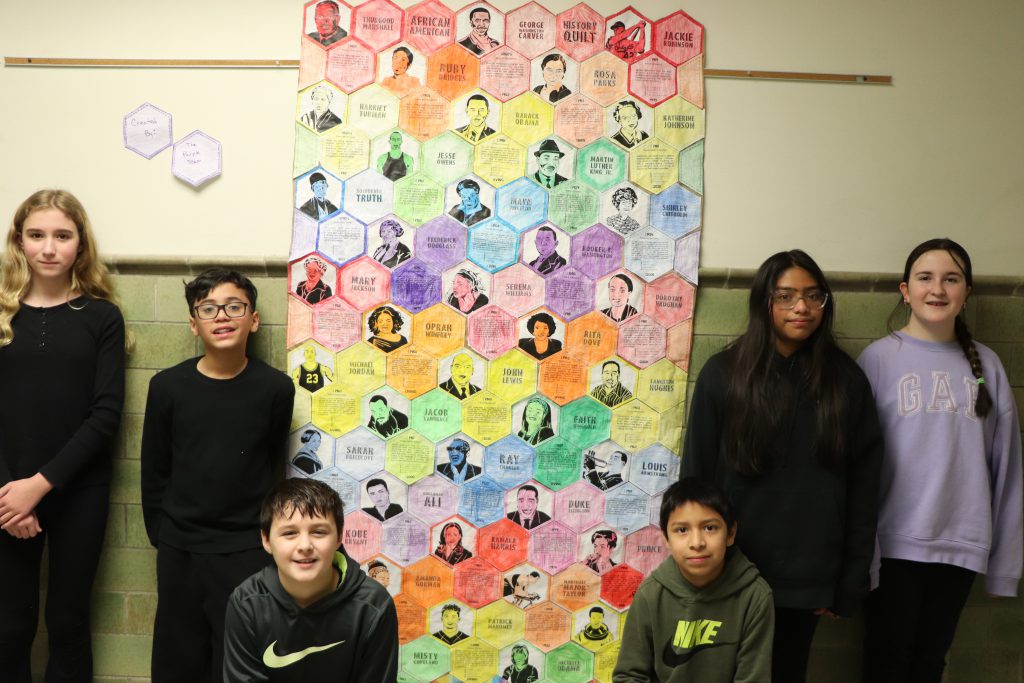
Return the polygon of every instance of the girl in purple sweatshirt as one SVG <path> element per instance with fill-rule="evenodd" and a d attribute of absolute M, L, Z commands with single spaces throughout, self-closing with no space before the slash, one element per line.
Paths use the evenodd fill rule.
<path fill-rule="evenodd" d="M 948 239 L 932 239 L 916 247 L 908 257 L 900 286 L 902 299 L 889 322 L 909 309 L 906 325 L 870 345 L 858 360 L 872 385 L 885 439 L 877 533 L 880 564 L 878 587 L 868 598 L 863 681 L 940 681 L 959 617 L 976 574 L 984 574 L 988 594 L 1015 597 L 1022 564 L 1022 481 L 1020 430 L 1012 389 L 996 353 L 973 341 L 962 316 L 973 283 L 970 257 L 960 245 Z"/>

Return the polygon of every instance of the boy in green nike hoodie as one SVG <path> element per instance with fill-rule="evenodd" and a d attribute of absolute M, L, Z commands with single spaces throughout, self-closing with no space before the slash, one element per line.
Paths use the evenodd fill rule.
<path fill-rule="evenodd" d="M 624 626 L 620 653 L 613 675 L 613 683 L 678 683 L 689 680 L 704 683 L 770 683 L 774 617 L 771 590 L 752 563 L 733 545 L 737 527 L 730 503 L 715 486 L 696 478 L 685 478 L 664 492 L 659 523 L 671 555 L 639 586 Z"/>

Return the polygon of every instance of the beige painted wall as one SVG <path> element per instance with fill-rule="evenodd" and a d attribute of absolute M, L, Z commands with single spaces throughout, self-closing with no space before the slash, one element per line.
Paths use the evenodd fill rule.
<path fill-rule="evenodd" d="M 1024 3 L 1014 0 L 959 1 L 691 0 L 682 7 L 708 27 L 707 67 L 886 74 L 895 76 L 893 87 L 709 80 L 704 266 L 752 268 L 774 250 L 799 246 L 811 251 L 827 270 L 896 272 L 912 244 L 939 233 L 963 240 L 973 254 L 979 274 L 1021 275 L 1024 240 L 1024 125 L 1024 43 L 1016 33 L 1024 22 Z M 0 214 L 4 222 L 22 198 L 39 186 L 62 185 L 79 194 L 94 217 L 104 252 L 114 255 L 285 257 L 289 238 L 294 70 L 163 70 L 6 68 L 0 69 Z M 4 0 L 0 6 L 0 51 L 3 55 L 147 58 L 297 58 L 301 2 L 282 0 L 213 3 L 203 0 L 147 4 L 105 0 Z M 198 192 L 171 177 L 169 151 L 149 161 L 121 148 L 121 116 L 145 100 L 174 113 L 177 138 L 199 127 L 224 144 L 224 175 Z M 655 0 L 633 3 L 656 18 L 675 10 L 675 3 Z M 609 14 L 625 2 L 592 0 L 592 5 Z M 571 0 L 548 0 L 542 4 L 558 12 L 575 3 Z M 501 10 L 522 3 L 493 0 Z"/>

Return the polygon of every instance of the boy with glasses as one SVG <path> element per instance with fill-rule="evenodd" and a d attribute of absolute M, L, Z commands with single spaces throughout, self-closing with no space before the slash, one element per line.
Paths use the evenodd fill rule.
<path fill-rule="evenodd" d="M 222 681 L 224 614 L 230 594 L 241 581 L 268 563 L 260 538 L 259 504 L 283 469 L 295 387 L 288 376 L 245 354 L 248 339 L 259 328 L 255 287 L 247 277 L 223 268 L 210 268 L 185 286 L 192 333 L 203 341 L 206 353 L 158 373 L 150 382 L 141 447 L 143 517 L 150 542 L 157 548 L 158 605 L 153 637 L 152 676 L 154 683 L 173 681 Z"/>

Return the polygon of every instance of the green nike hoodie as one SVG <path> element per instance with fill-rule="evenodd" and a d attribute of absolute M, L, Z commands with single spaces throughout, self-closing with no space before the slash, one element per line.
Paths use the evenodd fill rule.
<path fill-rule="evenodd" d="M 621 649 L 613 675 L 613 683 L 677 683 L 697 681 L 701 683 L 752 682 L 770 683 L 774 616 L 771 589 L 752 563 L 736 547 L 727 550 L 724 573 L 704 589 L 696 589 L 684 577 L 672 557 L 668 557 L 640 586 L 629 610 L 621 641 Z"/>

